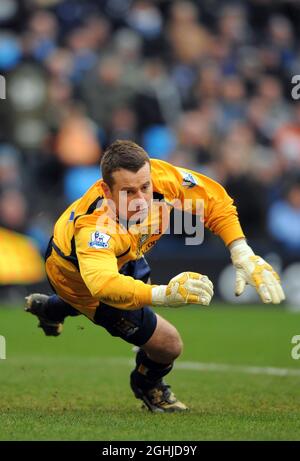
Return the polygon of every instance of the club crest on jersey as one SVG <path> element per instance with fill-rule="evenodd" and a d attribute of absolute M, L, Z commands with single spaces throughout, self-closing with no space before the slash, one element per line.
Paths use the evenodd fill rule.
<path fill-rule="evenodd" d="M 198 184 L 196 179 L 191 173 L 182 171 L 181 173 L 183 177 L 183 181 L 182 184 L 184 187 L 191 188 Z"/>
<path fill-rule="evenodd" d="M 140 242 L 142 246 L 150 236 L 149 234 L 142 234 L 140 238 Z"/>
<path fill-rule="evenodd" d="M 91 240 L 89 243 L 89 247 L 98 249 L 103 248 L 108 248 L 108 242 L 111 237 L 108 235 L 104 233 L 98 232 L 100 231 L 95 231 L 95 232 L 91 234 Z"/>

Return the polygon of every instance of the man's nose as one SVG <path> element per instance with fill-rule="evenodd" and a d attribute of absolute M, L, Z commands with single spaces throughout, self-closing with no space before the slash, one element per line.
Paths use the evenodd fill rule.
<path fill-rule="evenodd" d="M 142 192 L 144 191 L 138 190 L 135 197 L 137 200 L 141 200 L 144 201 L 145 199 L 145 194 Z"/>

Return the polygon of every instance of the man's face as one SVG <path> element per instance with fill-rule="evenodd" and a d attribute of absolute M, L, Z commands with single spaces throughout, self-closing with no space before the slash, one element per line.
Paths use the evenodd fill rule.
<path fill-rule="evenodd" d="M 114 202 L 118 216 L 122 219 L 130 220 L 134 223 L 143 221 L 147 217 L 151 204 L 153 196 L 153 192 L 150 169 L 150 165 L 147 161 L 144 166 L 139 169 L 136 173 L 123 169 L 114 172 L 113 175 L 114 183 L 111 189 L 105 183 L 104 188 L 106 198 L 110 199 Z"/>

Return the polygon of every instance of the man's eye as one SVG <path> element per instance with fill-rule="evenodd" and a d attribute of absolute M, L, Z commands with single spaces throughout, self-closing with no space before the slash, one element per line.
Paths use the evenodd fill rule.
<path fill-rule="evenodd" d="M 150 185 L 146 185 L 142 187 L 143 192 L 144 191 L 148 190 L 149 186 Z"/>

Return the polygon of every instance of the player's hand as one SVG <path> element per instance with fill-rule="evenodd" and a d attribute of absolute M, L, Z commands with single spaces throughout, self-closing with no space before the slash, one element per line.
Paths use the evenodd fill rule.
<path fill-rule="evenodd" d="M 152 305 L 160 305 L 172 307 L 178 307 L 187 304 L 195 304 L 209 306 L 213 293 L 213 285 L 207 276 L 192 272 L 183 272 L 171 279 L 168 285 L 160 285 L 152 288 Z"/>
<path fill-rule="evenodd" d="M 246 283 L 255 287 L 263 303 L 269 303 L 278 304 L 285 299 L 284 292 L 281 285 L 279 275 L 274 270 L 271 265 L 267 263 L 264 259 L 256 255 L 248 245 L 245 240 L 238 240 L 232 243 L 229 248 L 230 249 L 232 262 L 236 269 L 236 279 L 235 292 L 236 296 L 241 295 L 244 291 Z"/>

